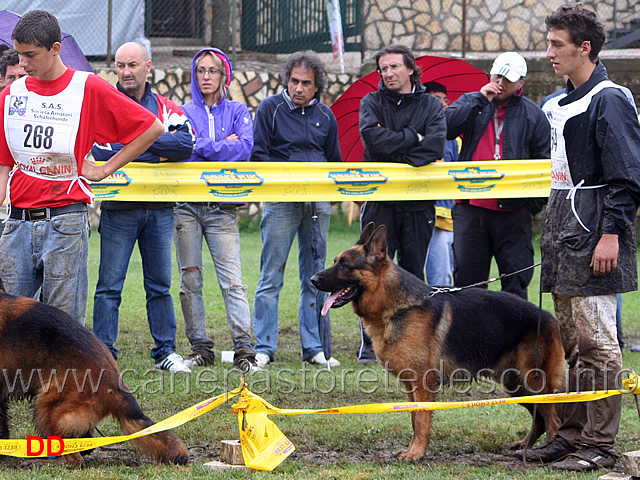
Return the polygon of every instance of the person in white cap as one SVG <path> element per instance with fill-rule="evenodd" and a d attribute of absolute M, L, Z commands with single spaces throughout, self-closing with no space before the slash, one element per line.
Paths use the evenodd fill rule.
<path fill-rule="evenodd" d="M 490 72 L 490 82 L 483 86 L 480 91 L 465 94 L 445 110 L 448 139 L 463 138 L 458 161 L 479 161 L 550 158 L 550 126 L 542 110 L 532 101 L 522 96 L 527 70 L 526 60 L 516 52 L 506 52 L 496 57 Z M 457 201 L 452 210 L 454 229 L 454 254 L 455 264 L 454 281 L 456 286 L 465 286 L 488 280 L 491 260 L 495 257 L 500 274 L 512 273 L 533 265 L 532 226 L 533 216 L 543 207 L 545 199 L 519 198 L 515 199 L 474 199 Z M 532 268 L 502 279 L 502 290 L 527 299 L 527 288 L 532 276 Z"/>

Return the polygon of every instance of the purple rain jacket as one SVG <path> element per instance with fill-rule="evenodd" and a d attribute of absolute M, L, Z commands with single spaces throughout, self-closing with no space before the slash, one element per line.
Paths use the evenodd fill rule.
<path fill-rule="evenodd" d="M 194 151 L 188 161 L 248 161 L 253 145 L 253 123 L 249 112 L 245 104 L 227 99 L 226 94 L 219 103 L 209 108 L 204 101 L 196 79 L 196 60 L 202 52 L 211 51 L 221 60 L 227 72 L 227 86 L 231 83 L 233 76 L 231 65 L 226 55 L 220 50 L 216 48 L 206 48 L 199 51 L 193 58 L 191 74 L 191 89 L 192 101 L 181 107 L 191 122 L 196 134 L 196 139 Z M 234 133 L 239 137 L 239 141 L 233 140 L 226 140 L 227 136 Z"/>

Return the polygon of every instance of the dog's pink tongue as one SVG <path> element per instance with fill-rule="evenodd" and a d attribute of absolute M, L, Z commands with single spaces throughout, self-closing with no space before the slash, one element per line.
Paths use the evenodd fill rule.
<path fill-rule="evenodd" d="M 321 313 L 322 316 L 325 316 L 330 309 L 334 302 L 337 297 L 341 294 L 343 290 L 342 289 L 333 293 L 328 297 L 324 303 Z"/>

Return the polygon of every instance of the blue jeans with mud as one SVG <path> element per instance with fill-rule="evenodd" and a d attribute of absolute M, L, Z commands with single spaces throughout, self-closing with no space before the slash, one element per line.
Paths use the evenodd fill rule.
<path fill-rule="evenodd" d="M 174 237 L 178 267 L 180 274 L 180 299 L 185 325 L 185 332 L 194 353 L 211 354 L 215 342 L 207 335 L 205 305 L 203 298 L 203 239 L 205 240 L 212 258 L 225 306 L 227 322 L 237 357 L 254 356 L 250 327 L 251 317 L 246 285 L 242 281 L 240 240 L 235 206 L 211 203 L 178 203 L 175 212 L 175 228 Z"/>
<path fill-rule="evenodd" d="M 146 295 L 146 306 L 148 323 L 155 345 L 150 354 L 157 364 L 175 350 L 176 320 L 172 298 L 170 293 L 172 266 L 171 255 L 174 219 L 173 208 L 146 209 L 137 208 L 125 210 L 103 210 L 100 219 L 100 262 L 98 280 L 94 298 L 93 321 L 93 332 L 110 350 L 115 358 L 118 351 L 114 345 L 118 334 L 119 308 L 122 298 L 122 292 L 132 251 L 137 241 L 142 260 L 143 282 Z"/>
<path fill-rule="evenodd" d="M 279 295 L 284 283 L 284 274 L 287 260 L 294 238 L 298 236 L 298 253 L 300 288 L 300 296 L 298 312 L 299 333 L 302 346 L 302 360 L 308 360 L 323 349 L 321 344 L 318 321 L 318 311 L 323 305 L 316 305 L 316 297 L 317 291 L 310 281 L 311 276 L 316 273 L 312 249 L 312 221 L 311 205 L 307 203 L 265 202 L 260 226 L 263 245 L 260 264 L 260 278 L 255 297 L 253 317 L 253 325 L 256 338 L 256 351 L 265 354 L 272 358 L 277 348 L 279 319 L 278 309 Z M 322 236 L 326 245 L 330 225 L 331 207 L 329 202 L 317 202 L 317 212 Z"/>
<path fill-rule="evenodd" d="M 7 293 L 32 297 L 41 289 L 41 298 L 43 302 L 60 308 L 81 324 L 85 324 L 88 292 L 88 255 L 89 225 L 87 212 L 75 212 L 58 215 L 47 220 L 31 221 L 8 219 L 0 238 L 0 277 Z"/>

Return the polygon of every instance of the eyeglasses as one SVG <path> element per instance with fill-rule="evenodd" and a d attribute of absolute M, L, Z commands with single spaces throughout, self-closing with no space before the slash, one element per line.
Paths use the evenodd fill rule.
<path fill-rule="evenodd" d="M 217 74 L 222 74 L 222 70 L 215 68 L 211 68 L 207 69 L 203 68 L 198 68 L 196 71 L 196 75 L 204 77 L 208 72 L 209 76 L 213 76 Z"/>
<path fill-rule="evenodd" d="M 398 64 L 392 64 L 392 65 L 381 67 L 383 68 L 378 69 L 378 72 L 381 73 L 386 73 L 390 70 L 395 72 L 396 71 L 402 67 L 404 65 Z"/>

